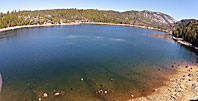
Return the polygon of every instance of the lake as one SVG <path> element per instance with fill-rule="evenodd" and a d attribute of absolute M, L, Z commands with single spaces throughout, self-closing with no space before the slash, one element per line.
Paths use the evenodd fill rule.
<path fill-rule="evenodd" d="M 110 101 L 130 99 L 132 95 L 136 97 L 144 96 L 152 93 L 157 88 L 165 84 L 163 83 L 168 80 L 168 75 L 175 73 L 175 65 L 172 69 L 173 64 L 186 62 L 187 63 L 197 62 L 198 59 L 196 54 L 190 50 L 173 41 L 168 41 L 152 37 L 152 34 L 166 34 L 161 32 L 144 29 L 133 28 L 120 26 L 102 25 L 73 25 L 71 26 L 59 26 L 47 27 L 27 28 L 4 32 L 0 32 L 0 71 L 3 80 L 3 84 L 1 94 L 1 101 L 68 101 L 99 101 L 108 100 Z M 43 95 L 44 93 L 48 94 L 46 98 Z"/>

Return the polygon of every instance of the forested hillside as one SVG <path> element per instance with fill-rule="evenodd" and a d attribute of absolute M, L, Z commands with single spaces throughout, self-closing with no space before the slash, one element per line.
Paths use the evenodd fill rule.
<path fill-rule="evenodd" d="M 44 24 L 49 23 L 55 24 L 60 23 L 82 22 L 99 22 L 110 23 L 123 24 L 127 24 L 143 26 L 158 28 L 160 29 L 167 30 L 173 27 L 173 26 L 176 21 L 171 17 L 165 14 L 159 12 L 143 11 L 131 11 L 123 12 L 111 11 L 107 11 L 91 9 L 86 10 L 80 9 L 56 9 L 54 10 L 45 10 L 31 11 L 27 11 L 9 12 L 5 14 L 1 13 L 0 16 L 0 28 L 4 28 L 13 26 L 22 25 Z"/>
<path fill-rule="evenodd" d="M 181 26 L 174 31 L 173 32 L 173 36 L 177 37 L 178 38 L 182 38 L 186 41 L 191 43 L 195 46 L 198 46 L 198 21 L 194 20 L 191 21 L 185 24 L 182 25 L 184 26 Z"/>
<path fill-rule="evenodd" d="M 0 28 L 4 28 L 14 26 L 25 25 L 30 24 L 30 21 L 28 20 L 24 20 L 23 18 L 19 17 L 19 14 L 15 12 L 10 12 L 12 13 L 7 12 L 9 13 L 5 14 L 0 13 Z"/>

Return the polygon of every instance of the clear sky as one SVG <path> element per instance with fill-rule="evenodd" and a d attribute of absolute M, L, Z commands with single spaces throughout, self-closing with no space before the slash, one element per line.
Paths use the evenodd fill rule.
<path fill-rule="evenodd" d="M 137 11 L 148 10 L 155 11 L 165 13 L 173 17 L 177 20 L 179 20 L 187 18 L 193 18 L 198 19 L 198 0 L 0 0 L 1 4 L 0 5 L 0 12 L 5 12 L 15 10 L 32 10 L 51 9 L 71 8 L 84 9 L 90 9 L 109 10 L 123 11 L 134 10 L 139 10 Z"/>

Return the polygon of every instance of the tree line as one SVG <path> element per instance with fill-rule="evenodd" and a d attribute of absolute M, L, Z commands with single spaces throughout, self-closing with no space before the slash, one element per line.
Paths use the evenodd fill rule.
<path fill-rule="evenodd" d="M 6 14 L 0 13 L 0 28 L 3 28 L 15 26 L 27 25 L 30 24 L 29 20 L 25 20 L 19 17 L 17 13 L 15 12 L 7 12 Z"/>
<path fill-rule="evenodd" d="M 51 10 L 33 11 L 23 11 L 15 12 L 17 11 L 9 12 L 5 13 L 7 14 L 0 13 L 0 28 L 4 28 L 8 27 L 24 25 L 41 24 L 50 23 L 54 24 L 63 23 L 78 22 L 76 21 L 87 22 L 89 21 L 96 22 L 115 23 L 128 24 L 129 24 L 129 20 L 126 20 L 124 19 L 120 16 L 103 11 L 97 10 L 83 10 L 69 9 L 65 9 L 63 10 Z"/>
<path fill-rule="evenodd" d="M 52 10 L 47 10 L 27 11 L 21 11 L 15 12 L 17 11 L 9 12 L 5 13 L 7 14 L 0 13 L 0 28 L 4 28 L 13 26 L 42 24 L 50 23 L 55 24 L 65 23 L 78 22 L 101 22 L 108 23 L 123 24 L 127 24 L 144 26 L 157 28 L 162 29 L 169 29 L 169 28 L 174 26 L 170 25 L 164 25 L 157 22 L 153 22 L 152 19 L 146 18 L 144 14 L 142 12 L 134 11 L 121 12 L 111 11 L 106 11 L 94 9 L 89 9 L 85 10 L 81 9 L 56 9 Z"/>
<path fill-rule="evenodd" d="M 198 46 L 198 21 L 192 21 L 190 22 L 185 25 L 181 26 L 174 31 L 173 32 L 173 36 L 180 38 L 182 38 L 186 41 L 191 43 L 195 46 Z"/>

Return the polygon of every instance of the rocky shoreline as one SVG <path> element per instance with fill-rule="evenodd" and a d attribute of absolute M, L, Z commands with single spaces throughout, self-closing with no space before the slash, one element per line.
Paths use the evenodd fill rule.
<path fill-rule="evenodd" d="M 161 87 L 157 89 L 155 89 L 155 92 L 150 95 L 149 95 L 145 97 L 141 97 L 128 100 L 131 101 L 183 101 L 198 100 L 198 66 L 194 65 L 182 65 L 184 66 L 179 66 L 177 69 L 177 73 L 172 75 L 169 77 L 169 81 L 166 82 L 166 86 Z"/>
<path fill-rule="evenodd" d="M 181 44 L 192 48 L 198 51 L 198 47 L 193 46 L 191 43 L 185 41 L 181 38 L 177 38 L 173 36 L 172 39 Z"/>
<path fill-rule="evenodd" d="M 96 22 L 74 22 L 72 23 L 68 23 L 54 24 L 49 23 L 40 25 L 29 25 L 17 26 L 5 28 L 1 28 L 0 31 L 1 32 L 12 30 L 24 28 L 39 27 L 55 26 L 68 25 L 74 25 L 85 24 L 89 24 L 104 25 L 108 25 L 123 26 L 132 27 L 137 28 L 148 29 L 158 31 L 164 32 L 170 34 L 172 34 L 172 32 L 167 30 L 162 30 L 157 28 L 151 27 L 141 26 L 137 25 L 123 24 L 108 23 Z"/>

